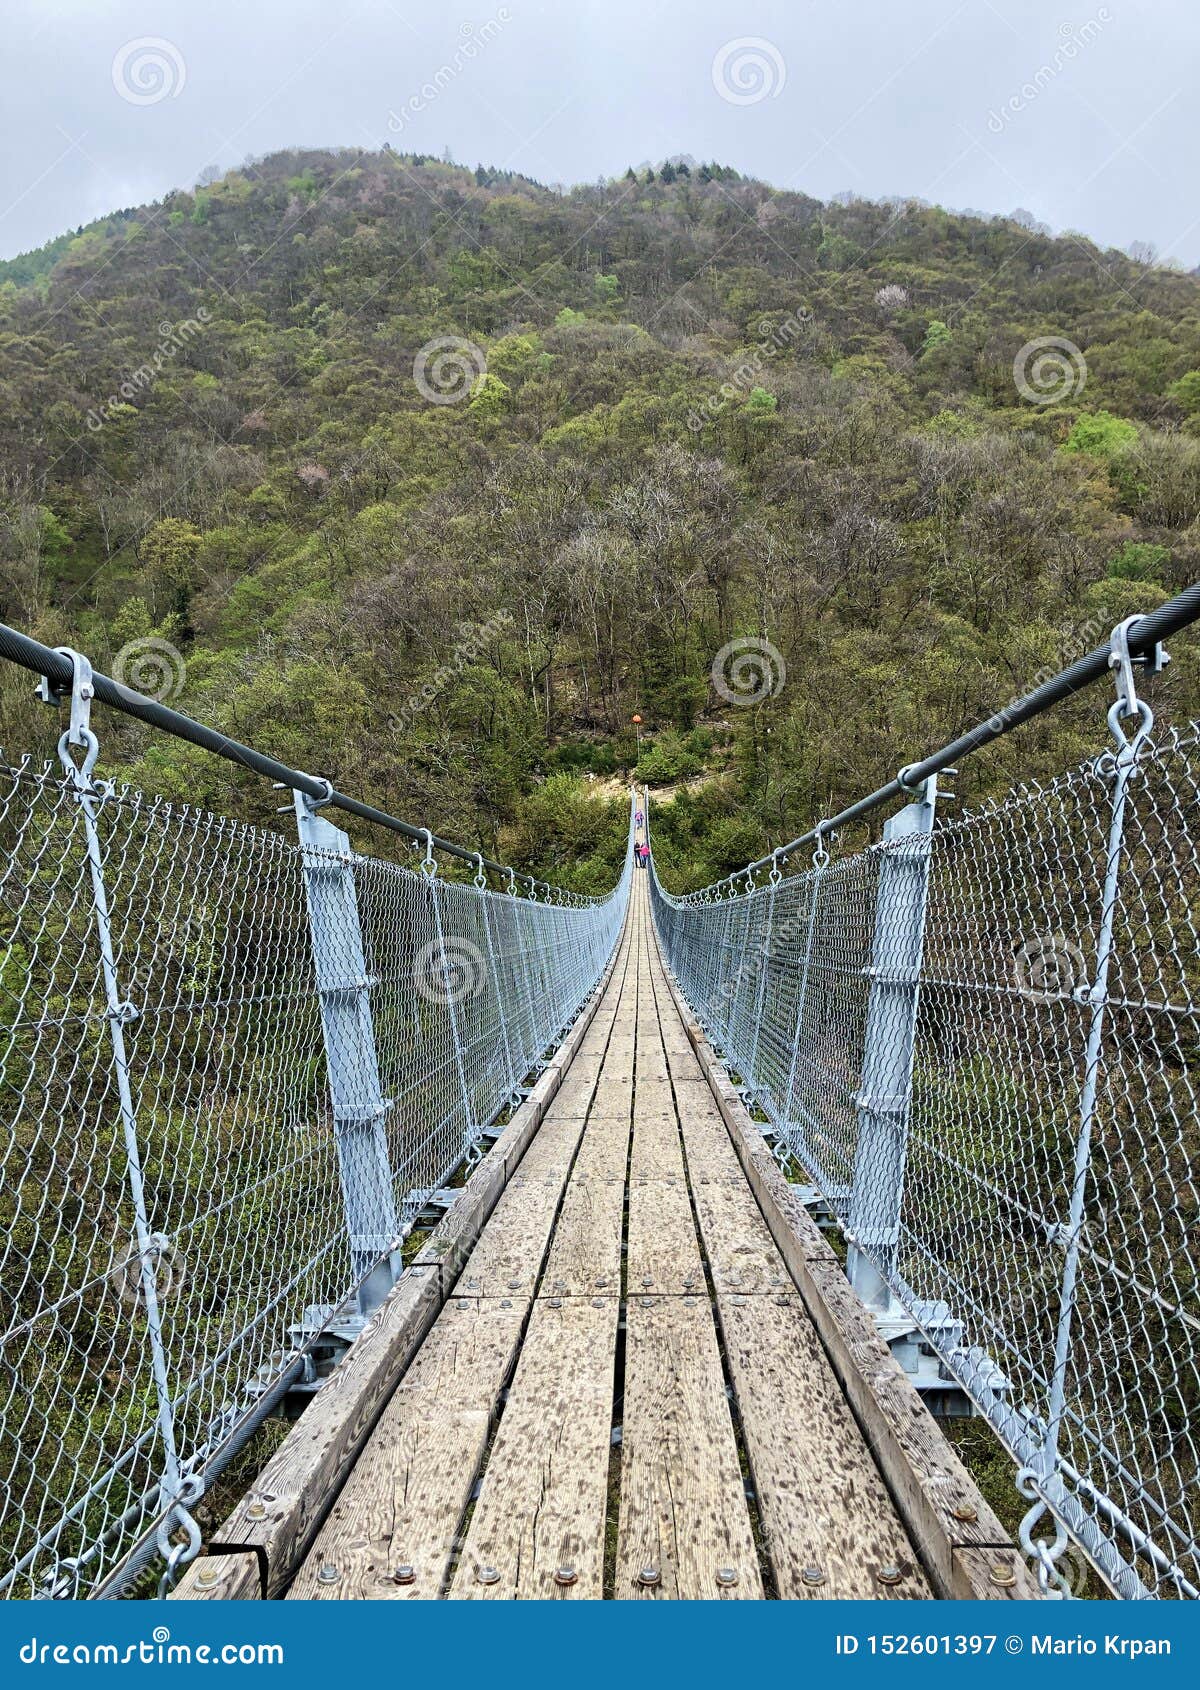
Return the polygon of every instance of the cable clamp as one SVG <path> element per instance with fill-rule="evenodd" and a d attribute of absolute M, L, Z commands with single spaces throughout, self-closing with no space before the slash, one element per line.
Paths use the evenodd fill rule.
<path fill-rule="evenodd" d="M 98 756 L 99 744 L 90 724 L 91 703 L 95 695 L 93 671 L 89 659 L 72 648 L 64 646 L 56 648 L 58 654 L 68 659 L 72 665 L 69 726 L 59 739 L 58 754 L 65 770 L 79 788 L 89 788 L 91 774 Z M 37 694 L 43 702 L 58 706 L 67 694 L 67 690 L 44 675 L 38 683 Z M 82 764 L 76 764 L 70 753 L 72 747 L 83 748 L 84 754 Z"/>
<path fill-rule="evenodd" d="M 1141 614 L 1125 619 L 1114 627 L 1110 639 L 1109 667 L 1116 672 L 1116 700 L 1108 712 L 1108 724 L 1121 753 L 1133 756 L 1152 730 L 1154 723 L 1153 710 L 1138 696 L 1134 665 L 1140 665 L 1144 676 L 1160 674 L 1170 659 L 1163 643 L 1158 641 L 1147 653 L 1133 654 L 1130 649 L 1130 636 L 1135 627 L 1146 619 Z M 1139 718 L 1139 725 L 1131 737 L 1122 729 L 1121 722 L 1134 717 Z"/>
<path fill-rule="evenodd" d="M 438 868 L 433 849 L 433 837 L 431 832 L 427 827 L 419 830 L 424 839 L 425 845 L 424 855 L 420 867 L 420 872 L 428 879 L 433 879 L 438 872 Z"/>

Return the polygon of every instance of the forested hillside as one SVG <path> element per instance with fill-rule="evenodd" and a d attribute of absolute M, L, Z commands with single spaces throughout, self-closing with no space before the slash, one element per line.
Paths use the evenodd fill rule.
<path fill-rule="evenodd" d="M 641 774 L 678 790 L 661 826 L 678 884 L 699 884 L 807 825 L 1101 641 L 1119 617 L 1157 604 L 1200 572 L 1200 281 L 1013 220 L 982 219 L 913 203 L 824 205 L 714 167 L 671 167 L 561 194 L 510 174 L 388 154 L 289 152 L 104 221 L 0 268 L 0 614 L 49 643 L 77 643 L 104 669 L 126 649 L 163 658 L 167 675 L 129 674 L 178 706 L 402 815 L 586 887 L 608 884 L 621 822 L 611 779 L 634 766 L 633 712 L 645 718 Z M 264 819 L 273 800 L 260 781 L 105 715 L 103 765 L 156 790 Z M 963 776 L 967 793 L 1053 770 L 1101 742 L 1099 699 L 1006 741 Z M 736 639 L 768 640 L 783 661 L 756 703 L 733 702 L 713 684 L 713 658 Z M 0 738 L 8 754 L 50 743 L 53 721 L 29 703 L 28 677 L 4 673 Z M 1176 714 L 1197 708 L 1197 669 L 1183 640 L 1159 691 Z M 1069 348 L 1021 355 L 1044 336 Z"/>

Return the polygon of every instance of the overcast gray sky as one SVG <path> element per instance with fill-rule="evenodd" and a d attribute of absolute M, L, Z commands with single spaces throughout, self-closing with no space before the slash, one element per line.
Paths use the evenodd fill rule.
<path fill-rule="evenodd" d="M 1200 135 L 1196 98 L 1200 20 L 1198 0 L 656 0 L 226 0 L 4 0 L 3 116 L 0 155 L 0 256 L 10 256 L 103 213 L 191 185 L 201 171 L 288 145 L 393 146 L 515 168 L 550 184 L 589 180 L 676 152 L 717 159 L 776 184 L 825 198 L 846 188 L 868 197 L 896 193 L 998 213 L 1022 205 L 1056 229 L 1076 228 L 1113 247 L 1141 239 L 1190 266 L 1200 263 Z"/>

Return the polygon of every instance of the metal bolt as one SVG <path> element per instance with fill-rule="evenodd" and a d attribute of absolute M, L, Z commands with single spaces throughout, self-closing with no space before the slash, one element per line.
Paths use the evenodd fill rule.
<path fill-rule="evenodd" d="M 607 1277 L 598 1277 L 595 1281 L 596 1288 L 603 1288 L 607 1286 L 609 1282 Z"/>
<path fill-rule="evenodd" d="M 602 1298 L 597 1297 L 597 1298 L 592 1299 L 592 1306 L 595 1308 L 603 1308 L 605 1305 L 605 1300 Z"/>
<path fill-rule="evenodd" d="M 992 1566 L 989 1572 L 989 1581 L 1000 1587 L 1010 1588 L 1016 1584 L 1016 1575 L 1015 1570 L 1010 1564 L 998 1563 Z"/>
<path fill-rule="evenodd" d="M 637 1576 L 636 1582 L 644 1588 L 654 1588 L 661 1584 L 661 1572 L 657 1566 L 647 1565 L 641 1569 Z"/>
<path fill-rule="evenodd" d="M 802 1581 L 806 1586 L 813 1587 L 823 1585 L 826 1581 L 826 1575 L 819 1566 L 806 1566 L 802 1571 L 801 1576 Z"/>
<path fill-rule="evenodd" d="M 894 1586 L 901 1582 L 904 1575 L 900 1567 L 893 1565 L 887 1565 L 880 1569 L 877 1575 L 878 1582 L 885 1585 Z"/>
<path fill-rule="evenodd" d="M 553 1297 L 548 1300 L 551 1308 L 557 1309 L 562 1307 L 562 1299 L 558 1297 Z"/>
<path fill-rule="evenodd" d="M 323 1564 L 319 1570 L 317 1577 L 319 1583 L 328 1584 L 339 1582 L 341 1575 L 339 1569 L 332 1564 Z"/>
<path fill-rule="evenodd" d="M 492 1566 L 480 1566 L 477 1571 L 477 1581 L 484 1585 L 494 1585 L 500 1581 L 500 1573 L 498 1569 Z"/>
<path fill-rule="evenodd" d="M 520 1288 L 520 1279 L 511 1279 L 508 1283 L 508 1289 L 512 1290 L 516 1290 Z"/>
<path fill-rule="evenodd" d="M 512 1307 L 512 1303 L 511 1299 L 501 1299 L 499 1306 L 503 1309 L 507 1309 Z"/>
<path fill-rule="evenodd" d="M 649 1275 L 644 1275 L 642 1279 L 642 1283 L 644 1287 L 650 1287 L 653 1283 L 653 1278 Z"/>
<path fill-rule="evenodd" d="M 399 1585 L 412 1585 L 415 1581 L 415 1568 L 410 1564 L 401 1564 L 394 1568 L 392 1574 L 393 1582 Z"/>
<path fill-rule="evenodd" d="M 266 1514 L 266 1507 L 262 1502 L 257 1500 L 250 1503 L 247 1508 L 247 1517 L 256 1520 L 260 1520 L 264 1518 Z"/>
<path fill-rule="evenodd" d="M 574 1585 L 577 1581 L 577 1572 L 573 1567 L 565 1565 L 557 1568 L 554 1574 L 554 1581 L 558 1586 L 567 1587 Z"/>
<path fill-rule="evenodd" d="M 717 1569 L 716 1576 L 716 1581 L 719 1586 L 726 1588 L 735 1586 L 738 1581 L 738 1572 L 733 1568 L 725 1567 Z"/>
<path fill-rule="evenodd" d="M 218 1569 L 214 1566 L 210 1565 L 202 1568 L 197 1575 L 197 1585 L 207 1588 L 214 1586 L 218 1581 Z"/>
<path fill-rule="evenodd" d="M 976 1508 L 970 1505 L 960 1505 L 953 1510 L 953 1518 L 957 1521 L 963 1523 L 975 1523 L 978 1519 L 978 1512 Z"/>

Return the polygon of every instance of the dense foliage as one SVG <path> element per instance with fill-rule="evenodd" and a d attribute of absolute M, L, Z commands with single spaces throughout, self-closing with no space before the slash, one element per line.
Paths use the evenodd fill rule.
<path fill-rule="evenodd" d="M 292 152 L 257 161 L 209 185 L 110 218 L 0 267 L 0 614 L 51 643 L 78 643 L 104 668 L 132 641 L 166 640 L 186 661 L 177 705 L 401 814 L 586 887 L 610 882 L 622 807 L 617 783 L 637 760 L 630 715 L 645 717 L 640 775 L 677 793 L 659 832 L 680 884 L 697 884 L 808 825 L 1101 641 L 1120 616 L 1150 608 L 1200 572 L 1200 281 L 1016 221 L 955 215 L 915 202 L 822 204 L 716 168 L 668 170 L 559 194 L 511 174 L 385 154 Z M 106 716 L 104 763 L 157 790 L 265 818 L 273 797 L 243 772 Z M 970 792 L 1050 769 L 1100 743 L 1101 701 L 1093 698 L 1005 743 L 963 774 Z M 735 638 L 768 639 L 786 662 L 786 681 L 755 706 L 732 705 L 713 688 L 713 657 Z M 438 336 L 462 337 L 483 355 L 461 403 L 430 403 L 413 378 L 419 350 Z M 1054 404 L 1020 393 L 1013 358 L 1041 336 L 1066 337 L 1087 363 Z M 8 672 L 0 683 L 0 736 L 10 754 L 52 734 L 28 703 L 28 678 Z M 1196 707 L 1196 669 L 1183 641 L 1162 688 L 1178 712 Z"/>

